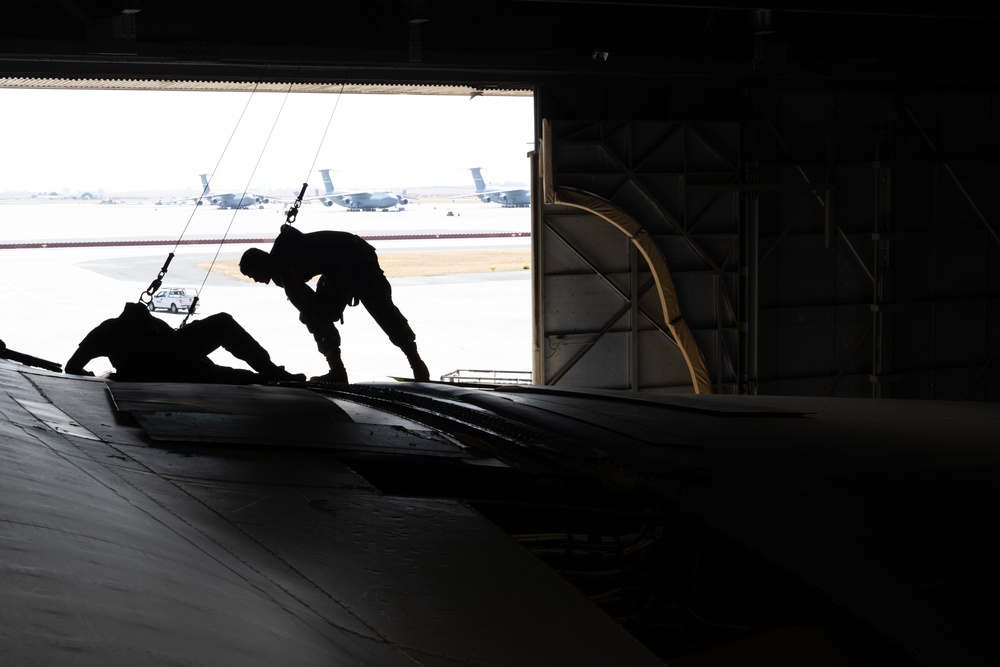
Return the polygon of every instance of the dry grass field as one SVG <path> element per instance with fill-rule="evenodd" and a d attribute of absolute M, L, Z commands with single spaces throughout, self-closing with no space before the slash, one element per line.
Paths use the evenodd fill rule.
<path fill-rule="evenodd" d="M 477 273 L 528 270 L 530 265 L 530 249 L 521 250 L 486 250 L 380 253 L 379 262 L 387 277 L 425 276 L 444 275 L 462 273 Z M 246 281 L 251 280 L 240 273 L 237 260 L 222 260 L 215 263 L 211 270 L 230 277 Z M 198 264 L 199 268 L 210 269 L 209 263 Z"/>

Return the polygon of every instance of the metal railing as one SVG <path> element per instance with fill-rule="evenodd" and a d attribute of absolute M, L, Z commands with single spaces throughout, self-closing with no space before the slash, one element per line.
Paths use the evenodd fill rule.
<path fill-rule="evenodd" d="M 530 385 L 532 381 L 532 375 L 530 371 L 473 370 L 469 369 L 458 369 L 441 376 L 441 381 L 459 384 L 519 384 Z"/>

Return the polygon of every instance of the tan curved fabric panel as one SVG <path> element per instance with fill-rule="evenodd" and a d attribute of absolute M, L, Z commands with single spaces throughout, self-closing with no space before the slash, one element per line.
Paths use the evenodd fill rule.
<path fill-rule="evenodd" d="M 647 262 L 656 283 L 666 326 L 676 341 L 687 364 L 695 394 L 712 394 L 711 385 L 703 357 L 689 328 L 683 318 L 670 272 L 662 253 L 649 233 L 633 218 L 606 200 L 586 192 L 568 188 L 554 188 L 548 192 L 546 199 L 552 203 L 575 207 L 595 214 L 613 225 L 629 236 Z"/>

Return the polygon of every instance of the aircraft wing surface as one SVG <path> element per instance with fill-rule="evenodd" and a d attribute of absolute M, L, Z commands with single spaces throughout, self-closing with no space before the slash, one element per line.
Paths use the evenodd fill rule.
<path fill-rule="evenodd" d="M 487 190 L 469 193 L 466 193 L 454 195 L 450 195 L 449 198 L 459 199 L 457 198 L 480 197 L 485 195 L 502 194 L 513 192 L 521 193 L 524 190 L 506 190 L 500 189 L 498 190 Z"/>
<path fill-rule="evenodd" d="M 337 191 L 327 196 L 370 196 L 372 193 L 372 191 Z"/>
<path fill-rule="evenodd" d="M 0 581 L 5 592 L 4 659 L 12 664 L 399 665 L 446 665 L 661 664 L 600 611 L 469 506 L 456 499 L 384 494 L 339 459 L 352 449 L 374 458 L 417 452 L 455 462 L 469 458 L 457 443 L 424 427 L 362 407 L 348 406 L 353 415 L 303 388 L 129 385 L 24 372 L 3 361 L 0 437 L 3 536 Z M 381 446 L 361 447 L 373 434 Z"/>
<path fill-rule="evenodd" d="M 5 592 L 4 659 L 14 664 L 208 664 L 501 666 L 562 665 L 718 665 L 752 657 L 762 664 L 992 665 L 1000 661 L 992 626 L 981 613 L 1000 594 L 1000 538 L 992 528 L 1000 498 L 1000 405 L 896 400 L 664 395 L 526 386 L 465 386 L 440 383 L 262 386 L 113 383 L 64 375 L 0 359 L 0 550 L 0 584 Z"/>
<path fill-rule="evenodd" d="M 372 195 L 375 191 L 337 191 L 335 192 L 319 195 L 304 197 L 302 201 L 320 200 L 333 198 L 350 197 L 367 197 Z"/>

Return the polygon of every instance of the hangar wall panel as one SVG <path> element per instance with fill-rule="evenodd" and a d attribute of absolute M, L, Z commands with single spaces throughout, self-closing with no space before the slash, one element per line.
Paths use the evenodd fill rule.
<path fill-rule="evenodd" d="M 746 88 L 741 96 L 706 90 L 664 90 L 644 96 L 627 87 L 596 90 L 544 88 L 537 92 L 538 114 L 553 127 L 552 166 L 554 185 L 592 193 L 624 211 L 650 233 L 670 269 L 681 310 L 710 373 L 713 392 L 1000 401 L 1000 95 L 986 91 L 853 89 L 849 81 L 834 89 Z M 595 273 L 624 286 L 622 232 L 598 220 L 563 233 L 605 253 Z M 572 330 L 561 293 L 551 292 L 539 300 L 546 327 Z M 543 238 L 542 273 L 559 275 L 561 250 Z M 587 296 L 585 290 L 560 288 L 605 308 L 628 303 Z M 624 312 L 605 332 L 617 334 L 639 321 Z M 641 363 L 634 354 L 618 355 L 645 369 L 652 352 L 647 346 Z M 549 219 L 555 209 L 542 205 L 537 217 Z M 649 388 L 632 372 L 630 388 Z M 636 337 L 621 336 L 618 341 L 636 348 Z M 597 316 L 576 303 L 573 309 Z"/>
<path fill-rule="evenodd" d="M 596 216 L 575 211 L 561 211 L 551 207 L 534 233 L 536 249 L 542 256 L 542 275 L 536 277 L 536 301 L 543 305 L 538 310 L 538 359 L 536 374 L 547 385 L 670 392 L 691 392 L 690 372 L 677 346 L 663 324 L 663 315 L 649 268 L 624 234 Z"/>
<path fill-rule="evenodd" d="M 565 121 L 553 125 L 555 171 L 558 186 L 594 194 L 631 215 L 652 233 L 669 266 L 684 318 L 696 339 L 716 393 L 737 391 L 739 285 L 739 195 L 731 186 L 739 181 L 739 125 L 735 122 L 613 122 Z M 593 336 L 584 364 L 607 365 L 594 355 L 612 354 L 606 345 L 594 342 L 628 330 L 630 335 L 616 338 L 628 351 L 624 356 L 629 371 L 609 377 L 590 386 L 613 387 L 650 391 L 692 391 L 690 374 L 663 321 L 662 310 L 648 291 L 654 289 L 648 267 L 622 232 L 594 215 L 587 221 L 559 214 L 557 205 L 544 208 L 540 228 L 542 267 L 545 276 L 539 297 L 546 340 L 573 327 L 567 317 L 569 311 L 587 314 L 577 322 Z M 544 383 L 567 382 L 581 374 L 562 371 L 565 354 L 554 354 L 544 359 Z M 567 274 L 566 248 L 571 246 L 587 256 L 575 274 Z M 588 285 L 617 285 L 594 293 Z"/>
<path fill-rule="evenodd" d="M 809 393 L 817 395 L 1000 400 L 1000 333 L 995 319 L 1000 251 L 999 222 L 996 218 L 997 138 L 996 100 L 994 94 L 942 93 L 895 94 L 866 91 L 771 91 L 754 94 L 755 113 L 748 116 L 747 165 L 755 165 L 761 181 L 801 187 L 761 191 L 754 207 L 760 249 L 756 256 L 757 321 L 757 391 L 765 393 Z"/>

